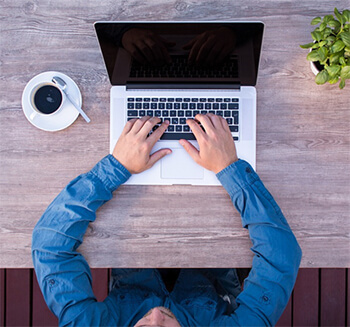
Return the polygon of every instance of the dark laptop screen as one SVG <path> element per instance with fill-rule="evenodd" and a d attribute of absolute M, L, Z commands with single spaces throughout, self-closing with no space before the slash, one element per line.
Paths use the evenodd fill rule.
<path fill-rule="evenodd" d="M 256 85 L 257 75 L 264 27 L 263 23 L 239 22 L 209 22 L 184 23 L 178 22 L 96 22 L 95 27 L 97 36 L 110 80 L 112 85 L 119 85 L 147 83 L 153 84 L 158 83 L 218 83 L 244 85 Z"/>

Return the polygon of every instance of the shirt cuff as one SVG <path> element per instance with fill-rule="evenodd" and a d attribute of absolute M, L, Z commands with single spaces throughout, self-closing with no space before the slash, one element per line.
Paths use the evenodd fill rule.
<path fill-rule="evenodd" d="M 239 160 L 233 163 L 218 173 L 216 175 L 218 179 L 231 197 L 237 192 L 243 188 L 254 183 L 256 181 L 260 179 L 249 163 L 243 160 L 239 159 Z"/>
<path fill-rule="evenodd" d="M 131 174 L 113 155 L 109 154 L 100 161 L 94 167 L 90 172 L 97 176 L 103 183 L 111 192 L 115 191 L 120 185 L 124 183 L 130 178 Z"/>

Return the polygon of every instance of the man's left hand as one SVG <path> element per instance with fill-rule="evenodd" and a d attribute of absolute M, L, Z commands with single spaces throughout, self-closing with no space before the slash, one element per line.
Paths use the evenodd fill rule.
<path fill-rule="evenodd" d="M 151 150 L 155 144 L 160 138 L 167 128 L 170 122 L 164 121 L 149 137 L 148 135 L 154 126 L 160 122 L 159 117 L 152 117 L 146 116 L 139 119 L 133 119 L 127 122 L 120 137 L 117 142 L 113 151 L 113 156 L 132 174 L 140 173 L 152 167 L 155 163 L 166 155 L 172 152 L 169 148 L 161 149 L 150 155 Z"/>

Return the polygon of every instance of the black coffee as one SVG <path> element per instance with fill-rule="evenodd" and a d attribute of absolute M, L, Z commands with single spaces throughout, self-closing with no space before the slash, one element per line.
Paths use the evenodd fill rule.
<path fill-rule="evenodd" d="M 60 91 L 57 87 L 50 85 L 44 85 L 37 90 L 34 96 L 34 104 L 38 111 L 39 111 L 44 114 L 50 114 L 56 111 L 60 106 L 62 102 L 62 95 Z"/>

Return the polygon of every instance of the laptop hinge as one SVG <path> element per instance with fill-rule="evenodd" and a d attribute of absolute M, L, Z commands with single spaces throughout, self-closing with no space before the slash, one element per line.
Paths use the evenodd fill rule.
<path fill-rule="evenodd" d="M 219 89 L 217 90 L 226 89 L 234 89 L 239 90 L 240 88 L 240 84 L 218 84 L 220 83 L 212 84 L 192 84 L 162 83 L 157 84 L 157 83 L 148 84 L 128 83 L 130 84 L 126 84 L 126 90 L 145 89 Z"/>

